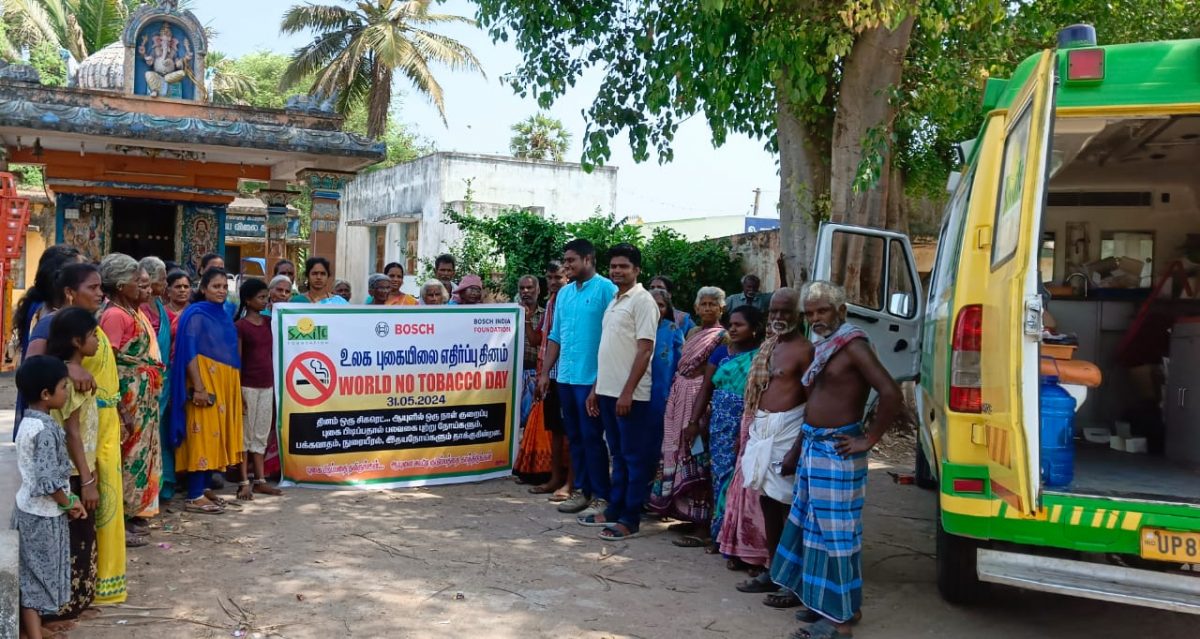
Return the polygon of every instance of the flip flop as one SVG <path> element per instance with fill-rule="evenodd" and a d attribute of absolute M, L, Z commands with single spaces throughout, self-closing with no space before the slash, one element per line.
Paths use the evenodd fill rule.
<path fill-rule="evenodd" d="M 619 529 L 614 526 L 609 526 L 600 531 L 599 538 L 606 541 L 622 541 L 634 538 L 641 535 L 640 531 L 634 531 L 626 533 L 622 533 Z"/>
<path fill-rule="evenodd" d="M 542 494 L 550 494 L 555 492 L 555 490 L 549 489 L 545 489 L 541 486 L 534 486 L 529 488 L 528 489 L 528 493 L 537 495 Z"/>
<path fill-rule="evenodd" d="M 191 513 L 218 515 L 225 513 L 224 509 L 215 503 L 203 504 L 198 504 L 189 502 L 185 504 L 184 511 Z"/>
<path fill-rule="evenodd" d="M 555 503 L 559 503 L 567 501 L 570 497 L 570 494 L 565 494 L 555 491 L 551 496 L 547 498 L 549 502 Z"/>
<path fill-rule="evenodd" d="M 688 535 L 672 541 L 672 544 L 678 547 L 687 548 L 707 548 L 711 543 L 710 541 L 706 541 L 695 536 Z"/>
<path fill-rule="evenodd" d="M 613 525 L 615 522 L 607 521 L 596 521 L 596 513 L 581 517 L 577 517 L 577 522 L 581 525 L 587 527 L 598 527 L 607 528 Z"/>
<path fill-rule="evenodd" d="M 798 629 L 790 635 L 789 639 L 850 639 L 852 635 L 841 633 L 826 618 L 821 620 L 806 627 Z"/>
<path fill-rule="evenodd" d="M 796 611 L 795 616 L 796 620 L 808 624 L 814 624 L 819 622 L 825 618 L 818 613 L 808 608 L 804 607 Z M 863 617 L 861 609 L 852 618 L 848 623 L 854 625 L 858 624 Z"/>
<path fill-rule="evenodd" d="M 767 594 L 779 592 L 780 587 L 772 582 L 765 571 L 758 576 L 748 580 L 739 583 L 734 587 L 740 592 L 750 594 Z"/>
<path fill-rule="evenodd" d="M 780 609 L 794 608 L 803 605 L 799 598 L 793 593 L 785 589 L 780 588 L 777 592 L 769 594 L 763 599 L 763 604 L 769 607 Z"/>

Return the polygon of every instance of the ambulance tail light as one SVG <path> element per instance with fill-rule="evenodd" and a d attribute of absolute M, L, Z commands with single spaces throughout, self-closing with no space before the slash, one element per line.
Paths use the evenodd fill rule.
<path fill-rule="evenodd" d="M 954 493 L 961 493 L 984 494 L 984 481 L 981 479 L 969 479 L 959 478 L 953 480 L 952 485 Z"/>
<path fill-rule="evenodd" d="M 980 357 L 982 342 L 982 305 L 968 305 L 960 310 L 955 321 L 952 342 L 949 403 L 950 410 L 967 413 L 981 413 L 981 362 Z"/>

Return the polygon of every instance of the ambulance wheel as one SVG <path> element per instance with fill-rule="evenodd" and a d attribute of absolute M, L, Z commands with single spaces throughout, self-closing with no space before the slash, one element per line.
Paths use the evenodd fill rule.
<path fill-rule="evenodd" d="M 927 458 L 922 444 L 918 435 L 916 442 L 915 465 L 915 483 L 920 489 L 930 490 L 938 488 L 938 481 L 932 470 L 932 466 Z"/>
<path fill-rule="evenodd" d="M 978 579 L 977 568 L 977 552 L 979 544 L 976 540 L 947 533 L 942 524 L 940 503 L 937 514 L 936 557 L 936 575 L 939 592 L 944 600 L 954 605 L 967 605 L 976 603 L 983 598 L 986 585 Z"/>

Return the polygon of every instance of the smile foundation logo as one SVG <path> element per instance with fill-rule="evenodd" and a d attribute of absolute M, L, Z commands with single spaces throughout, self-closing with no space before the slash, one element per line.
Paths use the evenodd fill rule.
<path fill-rule="evenodd" d="M 328 327 L 323 325 L 316 325 L 311 318 L 301 318 L 295 326 L 288 327 L 288 341 L 324 341 L 328 339 Z"/>

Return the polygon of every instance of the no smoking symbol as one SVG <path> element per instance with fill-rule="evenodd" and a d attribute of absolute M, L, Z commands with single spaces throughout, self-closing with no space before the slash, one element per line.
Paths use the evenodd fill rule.
<path fill-rule="evenodd" d="M 301 354 L 292 360 L 285 377 L 287 392 L 294 401 L 303 406 L 310 407 L 319 405 L 331 398 L 336 388 L 337 376 L 333 362 L 323 353 L 311 351 Z"/>

